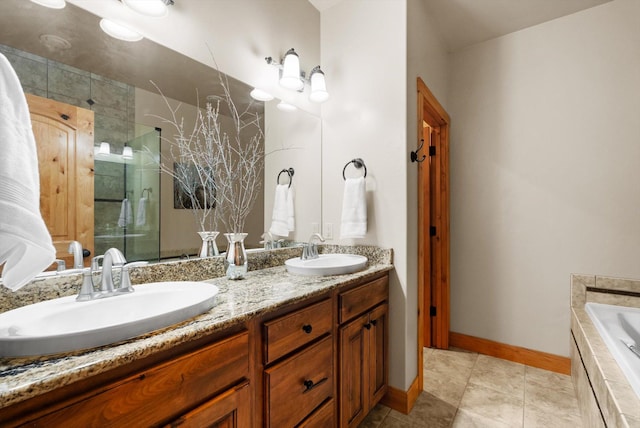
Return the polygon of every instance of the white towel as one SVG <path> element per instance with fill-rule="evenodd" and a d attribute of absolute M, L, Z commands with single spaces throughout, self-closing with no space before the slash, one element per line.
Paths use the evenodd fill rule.
<path fill-rule="evenodd" d="M 293 230 L 294 223 L 293 212 L 293 196 L 288 185 L 284 184 L 276 186 L 275 192 L 274 203 L 272 214 L 272 222 L 269 231 L 272 235 L 283 236 L 288 236 L 290 230 Z"/>
<path fill-rule="evenodd" d="M 130 201 L 126 198 L 122 200 L 121 209 L 118 221 L 118 227 L 124 227 L 132 223 L 133 217 L 132 209 Z"/>
<path fill-rule="evenodd" d="M 0 220 L 0 266 L 5 262 L 2 274 L 3 284 L 14 291 L 22 287 L 51 264 L 55 258 L 55 249 L 50 235 L 40 213 L 40 187 L 36 144 L 32 129 L 29 112 L 25 97 L 18 78 L 6 57 L 0 53 L 0 154 Z"/>
<path fill-rule="evenodd" d="M 288 187 L 287 192 L 286 202 L 287 208 L 287 225 L 289 232 L 293 232 L 295 229 L 295 221 L 294 198 L 294 194 L 293 187 Z"/>
<path fill-rule="evenodd" d="M 146 207 L 148 199 L 145 197 L 141 197 L 139 200 L 137 211 L 136 220 L 136 226 L 144 226 L 146 223 Z"/>
<path fill-rule="evenodd" d="M 341 226 L 341 238 L 365 238 L 367 227 L 366 190 L 366 186 L 364 177 L 347 178 L 345 184 L 342 209 Z"/>

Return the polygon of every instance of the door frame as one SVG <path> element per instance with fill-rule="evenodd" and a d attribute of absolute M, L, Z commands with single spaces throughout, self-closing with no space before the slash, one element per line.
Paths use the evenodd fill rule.
<path fill-rule="evenodd" d="M 419 386 L 423 384 L 423 349 L 425 345 L 445 349 L 449 347 L 450 311 L 450 219 L 449 194 L 450 185 L 449 172 L 449 138 L 450 118 L 448 114 L 420 77 L 417 77 L 417 139 L 426 140 L 425 130 L 429 127 L 430 141 L 424 141 L 426 161 L 418 163 L 418 367 Z M 430 156 L 429 145 L 435 146 L 435 154 Z M 430 227 L 435 225 L 435 236 L 430 236 Z M 436 308 L 436 316 L 430 316 L 432 306 Z"/>

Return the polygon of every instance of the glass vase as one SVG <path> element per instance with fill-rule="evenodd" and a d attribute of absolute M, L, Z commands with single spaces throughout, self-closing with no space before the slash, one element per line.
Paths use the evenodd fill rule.
<path fill-rule="evenodd" d="M 219 255 L 219 251 L 216 242 L 216 238 L 220 232 L 214 231 L 208 232 L 198 232 L 202 240 L 202 244 L 201 249 L 199 255 L 200 258 L 204 258 L 211 257 Z"/>
<path fill-rule="evenodd" d="M 228 245 L 225 257 L 224 264 L 227 278 L 235 280 L 238 279 L 243 279 L 248 269 L 247 253 L 245 248 L 244 241 L 248 234 L 246 233 L 226 233 L 224 234 L 228 241 Z"/>

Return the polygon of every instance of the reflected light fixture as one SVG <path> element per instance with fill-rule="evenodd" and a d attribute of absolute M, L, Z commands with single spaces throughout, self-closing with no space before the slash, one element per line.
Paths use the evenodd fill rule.
<path fill-rule="evenodd" d="M 143 15 L 157 18 L 166 16 L 168 13 L 168 6 L 173 5 L 175 0 L 121 0 L 127 7 L 136 12 Z"/>
<path fill-rule="evenodd" d="M 112 37 L 125 41 L 133 42 L 141 40 L 143 38 L 142 34 L 123 25 L 112 21 L 107 19 L 101 19 L 100 24 L 101 29 L 106 33 Z"/>
<path fill-rule="evenodd" d="M 324 73 L 320 68 L 319 64 L 311 70 L 310 75 L 310 81 L 311 89 L 309 99 L 314 102 L 320 103 L 324 102 L 329 99 L 329 94 L 326 89 L 326 85 Z"/>
<path fill-rule="evenodd" d="M 131 147 L 129 146 L 124 146 L 122 154 L 122 158 L 125 159 L 133 159 L 133 151 Z"/>
<path fill-rule="evenodd" d="M 281 63 L 275 62 L 272 57 L 265 57 L 267 64 L 272 65 L 278 68 L 280 73 L 279 84 L 285 88 L 302 92 L 304 91 L 305 82 L 309 84 L 311 88 L 309 97 L 310 101 L 318 103 L 324 102 L 329 99 L 329 94 L 326 88 L 325 74 L 318 65 L 311 70 L 308 81 L 305 77 L 305 72 L 300 70 L 300 66 L 299 57 L 292 47 L 286 53 Z"/>
<path fill-rule="evenodd" d="M 302 90 L 304 87 L 304 81 L 301 77 L 299 57 L 293 48 L 290 48 L 286 53 L 283 60 L 281 77 L 279 81 L 280 85 L 288 89 L 297 90 Z"/>
<path fill-rule="evenodd" d="M 56 9 L 61 9 L 65 7 L 66 5 L 66 1 L 64 0 L 31 0 L 32 2 L 40 5 L 46 7 Z"/>
<path fill-rule="evenodd" d="M 263 101 L 265 102 L 270 101 L 274 99 L 273 95 L 263 90 L 258 88 L 255 88 L 250 92 L 250 96 L 254 99 L 258 101 Z"/>
<path fill-rule="evenodd" d="M 286 112 L 292 112 L 297 110 L 297 107 L 291 104 L 287 103 L 283 101 L 280 101 L 277 105 L 276 107 L 280 110 Z"/>
<path fill-rule="evenodd" d="M 98 152 L 99 155 L 109 155 L 110 153 L 110 144 L 107 142 L 101 142 L 100 145 Z"/>

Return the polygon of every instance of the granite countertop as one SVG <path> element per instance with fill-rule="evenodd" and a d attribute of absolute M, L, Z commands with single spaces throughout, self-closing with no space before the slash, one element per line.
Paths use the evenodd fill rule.
<path fill-rule="evenodd" d="M 232 281 L 223 277 L 206 280 L 220 288 L 215 307 L 207 312 L 177 325 L 112 345 L 79 352 L 42 357 L 14 358 L 0 358 L 0 408 L 5 407 L 69 384 L 87 377 L 102 373 L 172 347 L 227 328 L 247 320 L 252 317 L 272 311 L 282 306 L 321 294 L 336 287 L 356 282 L 393 269 L 391 261 L 371 260 L 372 264 L 362 271 L 347 275 L 319 277 L 289 274 L 283 265 L 249 272 L 244 280 Z"/>

